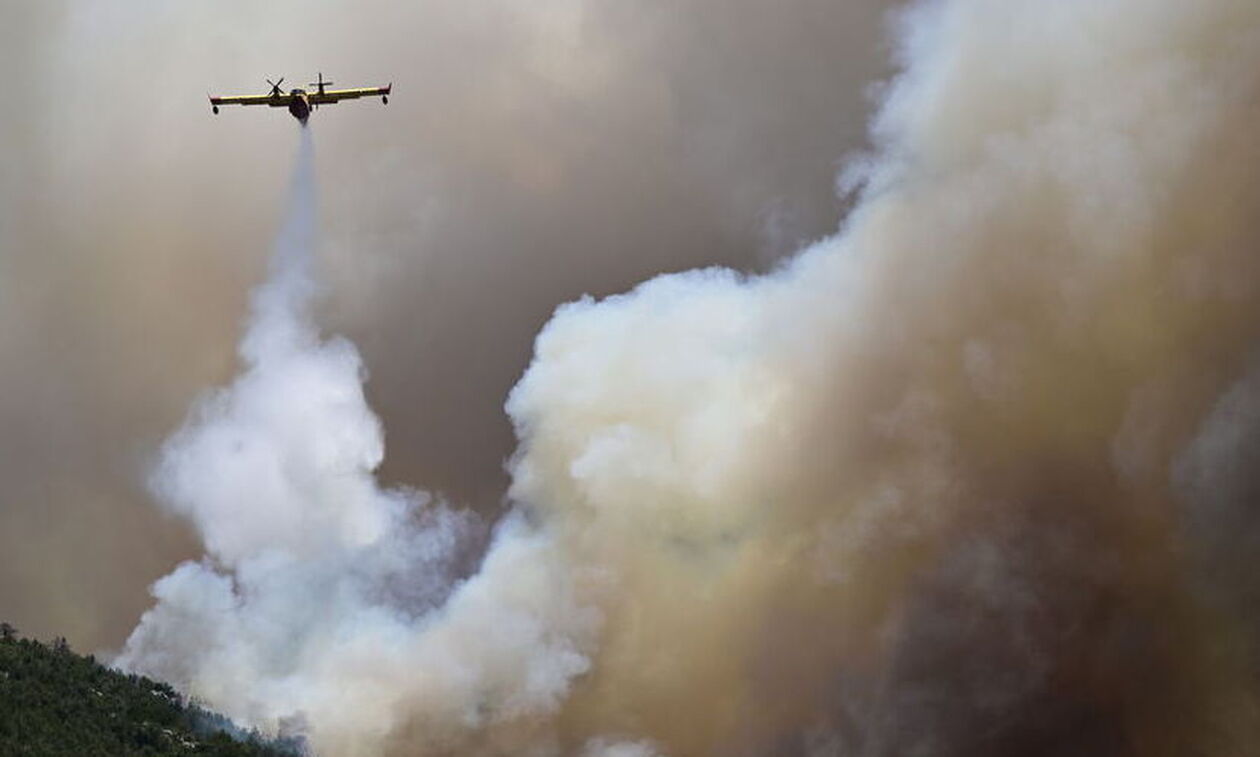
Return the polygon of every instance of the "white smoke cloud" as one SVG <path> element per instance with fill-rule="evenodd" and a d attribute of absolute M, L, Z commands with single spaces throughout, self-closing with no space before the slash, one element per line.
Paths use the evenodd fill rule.
<path fill-rule="evenodd" d="M 610 741 L 602 739 L 595 739 L 588 743 L 582 757 L 659 757 L 660 754 L 650 742 L 627 742 Z"/>
<path fill-rule="evenodd" d="M 538 337 L 534 361 L 506 402 L 521 444 L 510 464 L 515 511 L 498 526 L 478 571 L 459 581 L 453 569 L 468 522 L 418 493 L 381 490 L 372 476 L 383 452 L 379 426 L 363 400 L 361 364 L 349 343 L 319 340 L 306 312 L 309 278 L 288 273 L 305 244 L 283 234 L 277 269 L 256 300 L 237 383 L 207 400 L 165 449 L 155 490 L 199 526 L 209 554 L 156 584 L 157 604 L 133 635 L 119 664 L 164 676 L 234 716 L 270 727 L 302 721 L 322 756 L 432 753 L 621 755 L 744 753 L 1013 754 L 1053 733 L 1068 752 L 1108 754 L 1116 734 L 1136 732 L 1181 754 L 1216 737 L 1207 725 L 1167 734 L 1173 706 L 1148 692 L 1200 689 L 1202 708 L 1247 713 L 1245 688 L 1213 654 L 1209 626 L 1176 580 L 1175 528 L 1161 474 L 1195 425 L 1167 402 L 1145 402 L 1152 376 L 1164 379 L 1160 394 L 1205 407 L 1224 382 L 1199 375 L 1196 350 L 1210 336 L 1213 362 L 1228 362 L 1256 336 L 1246 286 L 1231 282 L 1249 245 L 1250 205 L 1216 200 L 1259 193 L 1244 169 L 1209 157 L 1222 145 L 1251 145 L 1247 102 L 1260 88 L 1260 7 L 1248 2 L 952 0 L 920 3 L 902 24 L 902 74 L 874 126 L 881 152 L 863 164 L 861 201 L 842 230 L 765 278 L 709 269 L 657 278 L 622 296 L 565 304 Z M 312 207 L 298 178 L 296 220 Z M 1151 337 L 1155 314 L 1169 326 Z"/>
<path fill-rule="evenodd" d="M 381 489 L 372 474 L 384 456 L 382 431 L 363 394 L 364 370 L 354 346 L 342 339 L 322 340 L 310 319 L 312 238 L 316 221 L 311 133 L 304 130 L 285 225 L 278 241 L 270 279 L 257 293 L 241 348 L 242 372 L 230 386 L 205 396 L 186 423 L 165 445 L 151 485 L 162 503 L 194 522 L 206 546 L 206 559 L 183 564 L 153 587 L 158 604 L 145 615 L 116 662 L 121 668 L 158 674 L 242 721 L 272 730 L 313 728 L 309 740 L 320 753 L 371 753 L 390 732 L 405 709 L 418 708 L 441 723 L 477 724 L 558 707 L 571 678 L 590 667 L 580 643 L 594 629 L 599 617 L 572 606 L 550 538 L 516 518 L 499 525 L 493 547 L 476 577 L 456 585 L 455 564 L 475 528 L 471 516 L 454 512 L 421 491 Z"/>

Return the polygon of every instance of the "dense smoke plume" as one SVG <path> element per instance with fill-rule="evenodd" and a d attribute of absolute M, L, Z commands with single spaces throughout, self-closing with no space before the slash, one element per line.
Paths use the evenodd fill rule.
<path fill-rule="evenodd" d="M 183 566 L 156 586 L 157 604 L 130 639 L 122 664 L 155 673 L 259 726 L 305 732 L 319 755 L 365 754 L 1244 755 L 1260 744 L 1254 579 L 1247 567 L 1255 540 L 1257 288 L 1260 7 L 1249 0 L 1065 0 L 944 0 L 916 5 L 899 22 L 898 74 L 872 127 L 876 149 L 844 175 L 861 197 L 840 231 L 760 278 L 712 268 L 656 278 L 623 295 L 563 305 L 538 336 L 533 361 L 506 403 L 520 443 L 510 465 L 512 512 L 497 523 L 478 566 L 460 563 L 479 538 L 477 520 L 419 494 L 382 489 L 371 473 L 382 457 L 379 429 L 363 398 L 358 356 L 345 341 L 320 342 L 296 301 L 268 308 L 285 270 L 258 295 L 237 383 L 208 400 L 166 447 L 156 489 L 199 527 L 211 559 Z"/>
<path fill-rule="evenodd" d="M 194 524 L 206 545 L 206 559 L 183 564 L 153 587 L 158 603 L 144 618 L 115 664 L 160 675 L 244 722 L 309 738 L 320 754 L 372 754 L 397 727 L 403 709 L 422 708 L 427 743 L 440 744 L 482 721 L 493 723 L 556 710 L 573 677 L 589 670 L 588 648 L 598 619 L 596 609 L 576 606 L 565 566 L 550 535 L 513 515 L 499 524 L 494 548 L 473 577 L 456 586 L 462 553 L 478 544 L 474 517 L 452 512 L 421 492 L 381 489 L 373 476 L 384 455 L 380 425 L 362 392 L 363 369 L 356 349 L 346 340 L 321 341 L 311 321 L 313 239 L 316 226 L 312 138 L 304 128 L 284 227 L 278 239 L 269 280 L 254 294 L 251 320 L 239 347 L 243 370 L 231 386 L 203 398 L 183 429 L 166 442 L 151 485 L 160 499 Z M 602 753 L 624 751 L 629 745 L 609 745 Z"/>

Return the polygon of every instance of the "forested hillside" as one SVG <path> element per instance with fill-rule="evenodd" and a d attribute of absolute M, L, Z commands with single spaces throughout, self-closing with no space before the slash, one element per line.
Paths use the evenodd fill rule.
<path fill-rule="evenodd" d="M 302 752 L 297 744 L 267 742 L 255 735 L 228 735 L 235 730 L 225 718 L 184 701 L 170 686 L 141 676 L 125 675 L 102 666 L 92 657 L 75 654 L 61 638 L 49 644 L 18 637 L 13 626 L 0 622 L 0 755 L 40 757 L 182 757 L 189 755 L 220 757 L 291 757 Z"/>

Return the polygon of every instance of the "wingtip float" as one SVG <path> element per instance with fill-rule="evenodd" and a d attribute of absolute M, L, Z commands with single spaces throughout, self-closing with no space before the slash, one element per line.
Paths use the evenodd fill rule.
<path fill-rule="evenodd" d="M 266 105 L 270 107 L 285 107 L 304 127 L 312 111 L 321 105 L 334 104 L 342 100 L 378 96 L 387 104 L 392 88 L 392 82 L 384 87 L 374 87 L 335 90 L 326 88 L 334 82 L 323 80 L 321 72 L 317 82 L 309 84 L 316 90 L 310 91 L 300 88 L 295 88 L 286 93 L 280 88 L 285 78 L 281 77 L 277 82 L 266 79 L 271 88 L 267 95 L 209 96 L 213 114 L 218 114 L 221 105 Z"/>

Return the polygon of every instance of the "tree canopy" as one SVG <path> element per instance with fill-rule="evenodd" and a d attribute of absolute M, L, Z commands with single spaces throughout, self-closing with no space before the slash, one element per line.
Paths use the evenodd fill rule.
<path fill-rule="evenodd" d="M 17 757 L 291 757 L 303 753 L 299 743 L 292 741 L 267 741 L 255 733 L 243 733 L 222 716 L 188 702 L 169 685 L 142 676 L 121 674 L 98 663 L 93 657 L 75 654 L 62 637 L 49 644 L 19 637 L 13 625 L 0 622 L 0 755 Z"/>

